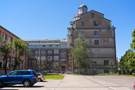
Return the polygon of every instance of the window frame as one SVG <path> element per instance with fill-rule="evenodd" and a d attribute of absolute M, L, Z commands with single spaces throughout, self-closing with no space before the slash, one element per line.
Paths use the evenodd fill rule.
<path fill-rule="evenodd" d="M 99 40 L 94 40 L 94 45 L 99 45 Z"/>
<path fill-rule="evenodd" d="M 99 25 L 97 21 L 94 21 L 93 25 L 94 23 L 94 26 L 98 26 Z"/>
<path fill-rule="evenodd" d="M 99 36 L 99 31 L 94 31 L 94 36 Z"/>

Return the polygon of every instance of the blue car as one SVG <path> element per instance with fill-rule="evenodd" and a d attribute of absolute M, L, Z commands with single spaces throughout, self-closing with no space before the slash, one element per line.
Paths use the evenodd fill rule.
<path fill-rule="evenodd" d="M 22 85 L 26 87 L 33 86 L 36 82 L 37 84 L 38 78 L 38 76 L 34 70 L 15 70 L 10 72 L 6 75 L 4 75 L 0 76 L 0 86 L 11 84 L 24 84 Z"/>

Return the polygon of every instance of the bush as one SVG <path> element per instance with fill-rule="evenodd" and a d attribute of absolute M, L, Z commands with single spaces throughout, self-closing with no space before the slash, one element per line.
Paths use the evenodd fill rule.
<path fill-rule="evenodd" d="M 119 75 L 119 73 L 115 73 L 109 72 L 111 73 L 107 73 L 97 74 L 100 75 Z"/>

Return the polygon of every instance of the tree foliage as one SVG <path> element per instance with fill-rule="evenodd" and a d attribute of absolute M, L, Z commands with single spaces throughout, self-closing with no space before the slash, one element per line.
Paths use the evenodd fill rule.
<path fill-rule="evenodd" d="M 134 52 L 135 48 L 135 28 L 132 33 L 132 35 L 133 39 L 131 44 L 130 45 L 131 48 Z"/>
<path fill-rule="evenodd" d="M 78 38 L 76 39 L 74 43 L 74 47 L 72 49 L 71 47 L 72 56 L 74 60 L 74 67 L 77 68 L 82 69 L 91 67 L 90 66 L 90 59 L 88 58 L 87 47 L 87 43 L 85 42 L 85 38 L 80 34 L 82 33 L 80 33 Z"/>
<path fill-rule="evenodd" d="M 11 56 L 10 55 L 12 48 L 11 43 L 8 41 L 4 41 L 2 37 L 0 37 L 0 39 L 3 44 L 0 48 L 0 52 L 1 50 L 4 55 L 3 59 L 4 61 L 4 67 L 3 67 L 5 71 L 5 74 L 7 74 L 7 66 L 8 60 L 9 60 Z"/>
<path fill-rule="evenodd" d="M 114 62 L 110 62 L 109 64 L 111 69 L 115 70 L 114 71 L 115 73 L 116 66 Z"/>
<path fill-rule="evenodd" d="M 134 53 L 135 47 L 135 28 L 132 33 L 132 35 L 133 39 L 131 44 L 130 45 L 131 49 L 130 49 L 127 51 L 126 51 L 125 55 L 121 57 L 120 62 L 120 69 L 126 71 L 126 72 L 130 72 L 131 75 L 132 73 L 135 69 L 135 51 Z"/>
<path fill-rule="evenodd" d="M 53 66 L 54 70 L 58 69 L 57 68 L 57 63 L 55 62 L 54 61 Z"/>
<path fill-rule="evenodd" d="M 42 60 L 42 62 L 40 68 L 40 69 L 44 70 L 46 66 L 46 60 Z"/>
<path fill-rule="evenodd" d="M 126 51 L 125 55 L 121 57 L 120 62 L 120 69 L 125 71 L 128 72 L 133 72 L 134 69 L 135 71 L 135 53 L 130 49 L 127 51 Z"/>
<path fill-rule="evenodd" d="M 20 39 L 16 39 L 18 40 L 14 39 L 13 44 L 13 49 L 14 49 L 16 54 L 15 57 L 15 64 L 13 66 L 13 70 L 15 70 L 17 66 L 19 66 L 20 65 L 22 60 L 21 61 L 21 56 L 24 56 L 25 52 L 26 54 L 27 47 L 28 49 L 27 43 Z"/>

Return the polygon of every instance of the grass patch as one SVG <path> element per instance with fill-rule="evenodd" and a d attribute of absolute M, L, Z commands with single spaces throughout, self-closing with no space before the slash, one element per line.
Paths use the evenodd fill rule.
<path fill-rule="evenodd" d="M 45 79 L 63 79 L 65 77 L 62 75 L 47 75 L 46 74 Z"/>
<path fill-rule="evenodd" d="M 83 75 L 81 74 L 71 73 L 70 75 Z"/>

